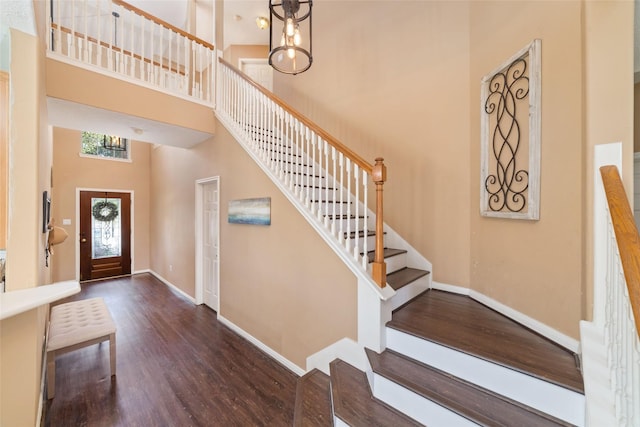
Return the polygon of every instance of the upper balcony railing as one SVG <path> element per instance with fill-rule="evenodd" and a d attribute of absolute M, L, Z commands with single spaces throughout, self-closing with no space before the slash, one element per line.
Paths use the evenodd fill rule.
<path fill-rule="evenodd" d="M 213 45 L 120 0 L 47 0 L 48 56 L 115 77 L 200 103 L 213 106 L 215 77 L 215 53 Z"/>

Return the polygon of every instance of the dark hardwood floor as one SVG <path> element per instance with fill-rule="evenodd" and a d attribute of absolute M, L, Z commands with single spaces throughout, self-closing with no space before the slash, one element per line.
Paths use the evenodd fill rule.
<path fill-rule="evenodd" d="M 91 346 L 58 357 L 56 364 L 56 398 L 45 402 L 44 427 L 74 426 L 292 426 L 297 376 L 216 320 L 216 313 L 205 306 L 195 306 L 149 274 L 83 284 L 81 293 L 60 302 L 103 296 L 117 326 L 117 376 L 110 377 L 108 343 Z"/>

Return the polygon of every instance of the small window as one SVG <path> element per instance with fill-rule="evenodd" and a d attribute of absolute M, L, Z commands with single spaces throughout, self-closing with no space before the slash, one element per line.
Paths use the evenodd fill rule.
<path fill-rule="evenodd" d="M 124 138 L 97 133 L 87 132 L 82 132 L 81 141 L 81 155 L 93 156 L 110 159 L 130 160 L 129 141 Z"/>

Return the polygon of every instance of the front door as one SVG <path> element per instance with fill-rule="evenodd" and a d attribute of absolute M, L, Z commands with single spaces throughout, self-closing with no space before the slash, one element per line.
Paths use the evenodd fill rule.
<path fill-rule="evenodd" d="M 130 193 L 104 192 L 97 191 L 80 191 L 80 280 L 84 281 L 131 274 L 130 237 L 130 205 L 131 197 Z"/>

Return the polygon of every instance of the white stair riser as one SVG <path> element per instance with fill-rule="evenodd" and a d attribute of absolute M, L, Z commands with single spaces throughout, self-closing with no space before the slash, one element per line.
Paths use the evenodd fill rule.
<path fill-rule="evenodd" d="M 407 261 L 407 254 L 403 253 L 395 256 L 385 258 L 384 261 L 387 265 L 387 274 L 391 274 L 408 266 Z M 369 263 L 367 267 L 367 271 L 371 274 L 373 263 Z M 398 294 L 396 293 L 391 300 L 398 298 Z M 374 248 L 369 248 L 370 251 L 374 250 Z"/>
<path fill-rule="evenodd" d="M 386 266 L 386 270 L 387 274 L 389 274 L 399 270 L 408 266 L 406 253 L 401 254 L 391 257 L 385 258 Z M 393 299 L 396 299 L 395 295 Z"/>
<path fill-rule="evenodd" d="M 399 270 L 403 268 L 407 267 L 406 254 L 401 254 L 391 257 L 385 258 L 386 268 L 386 273 L 390 274 Z M 372 273 L 372 263 L 369 263 L 367 270 L 370 273 Z M 398 296 L 397 294 L 393 296 L 392 300 L 395 300 Z M 369 248 L 370 251 L 375 249 L 373 248 Z"/>
<path fill-rule="evenodd" d="M 396 309 L 430 288 L 431 282 L 431 274 L 422 277 L 404 286 L 398 290 L 392 299 L 386 302 L 392 311 Z"/>
<path fill-rule="evenodd" d="M 419 338 L 390 328 L 386 328 L 386 340 L 388 348 L 465 380 L 566 421 L 578 426 L 584 426 L 584 414 L 585 406 L 584 395 L 569 390 L 521 373 Z"/>
<path fill-rule="evenodd" d="M 373 373 L 373 385 L 372 390 L 374 396 L 419 422 L 430 427 L 477 427 L 477 424 L 431 401 L 380 375 Z"/>
<path fill-rule="evenodd" d="M 370 251 L 375 249 L 375 235 L 370 236 L 366 237 L 367 246 L 366 247 L 366 252 Z M 357 244 L 359 253 L 364 253 L 365 251 L 364 244 L 365 238 L 361 237 L 363 236 L 358 236 L 358 240 Z M 355 243 L 355 238 L 351 238 L 351 247 L 353 247 Z M 369 228 L 368 231 L 372 231 Z"/>

